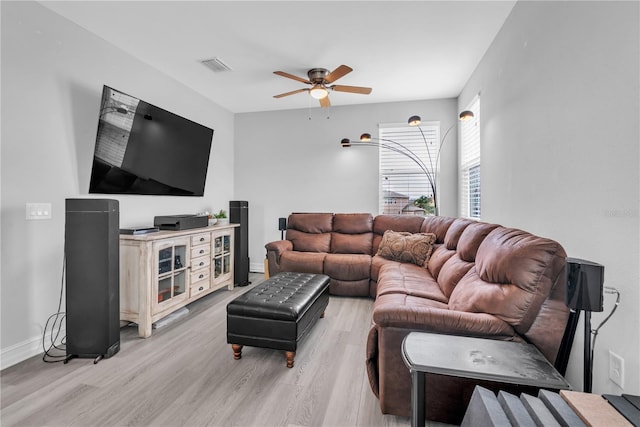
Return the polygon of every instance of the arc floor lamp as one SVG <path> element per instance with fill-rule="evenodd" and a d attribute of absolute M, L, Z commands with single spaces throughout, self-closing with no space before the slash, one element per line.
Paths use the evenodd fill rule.
<path fill-rule="evenodd" d="M 427 150 L 428 155 L 426 159 L 422 159 L 413 151 L 406 146 L 396 141 L 382 138 L 374 138 L 368 133 L 363 133 L 358 140 L 351 140 L 345 137 L 341 141 L 342 148 L 353 147 L 377 147 L 396 152 L 408 158 L 416 164 L 425 175 L 427 179 L 433 195 L 433 199 L 435 215 L 439 215 L 436 168 L 438 164 L 441 151 L 447 136 L 456 124 L 456 122 L 449 127 L 440 140 L 436 153 L 435 158 L 432 157 L 429 150 Z M 421 116 L 413 115 L 407 121 L 410 126 L 417 126 L 419 130 L 425 145 L 428 148 L 429 143 L 420 126 L 421 120 Z M 459 114 L 459 121 L 471 120 L 474 116 L 474 113 L 468 109 Z"/>

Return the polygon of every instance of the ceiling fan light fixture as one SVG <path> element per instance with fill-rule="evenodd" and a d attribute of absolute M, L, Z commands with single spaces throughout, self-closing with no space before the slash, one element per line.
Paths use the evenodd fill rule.
<path fill-rule="evenodd" d="M 321 85 L 315 85 L 309 92 L 312 97 L 316 99 L 320 99 L 324 98 L 329 95 L 328 94 L 328 90 L 324 87 Z"/>
<path fill-rule="evenodd" d="M 368 133 L 363 133 L 360 137 L 360 141 L 364 141 L 366 142 L 371 141 L 371 135 Z"/>

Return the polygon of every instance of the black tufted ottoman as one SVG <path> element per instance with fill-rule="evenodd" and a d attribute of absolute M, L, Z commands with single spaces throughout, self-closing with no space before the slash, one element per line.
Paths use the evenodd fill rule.
<path fill-rule="evenodd" d="M 230 302 L 227 306 L 227 340 L 232 346 L 235 360 L 240 359 L 243 345 L 284 350 L 288 369 L 293 367 L 297 344 L 311 329 L 317 319 L 323 317 L 329 300 L 329 277 L 321 274 L 283 272 L 274 276 Z"/>

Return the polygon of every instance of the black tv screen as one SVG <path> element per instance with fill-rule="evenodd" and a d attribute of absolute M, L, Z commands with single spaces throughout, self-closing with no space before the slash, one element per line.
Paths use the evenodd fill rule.
<path fill-rule="evenodd" d="M 89 193 L 192 196 L 203 196 L 214 130 L 199 124 L 107 86 L 104 86 L 102 96 L 90 184 Z"/>

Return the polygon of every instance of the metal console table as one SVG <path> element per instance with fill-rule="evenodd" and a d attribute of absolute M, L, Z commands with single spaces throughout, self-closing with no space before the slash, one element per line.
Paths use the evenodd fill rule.
<path fill-rule="evenodd" d="M 536 347 L 530 344 L 479 338 L 416 332 L 411 332 L 405 338 L 402 345 L 402 356 L 411 373 L 412 381 L 412 412 L 411 423 L 413 427 L 423 427 L 425 422 L 425 374 L 429 373 L 530 386 L 554 390 L 571 389 L 570 385 L 539 351 Z"/>

